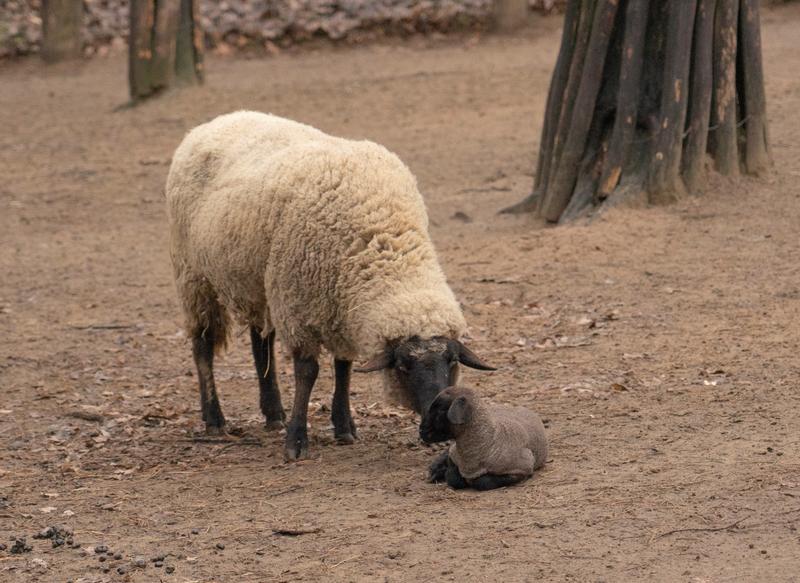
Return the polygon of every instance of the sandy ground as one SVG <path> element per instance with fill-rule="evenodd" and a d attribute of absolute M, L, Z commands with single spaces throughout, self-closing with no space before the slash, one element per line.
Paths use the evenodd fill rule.
<path fill-rule="evenodd" d="M 706 194 L 669 207 L 611 211 L 589 225 L 547 228 L 529 218 L 496 216 L 496 210 L 523 197 L 530 187 L 547 87 L 560 33 L 557 19 L 542 20 L 518 36 L 284 54 L 268 60 L 209 60 L 206 87 L 173 92 L 133 110 L 113 111 L 126 97 L 125 61 L 118 57 L 73 67 L 44 68 L 32 60 L 0 70 L 0 540 L 0 581 L 643 581 L 797 581 L 800 577 L 800 390 L 800 270 L 797 253 L 800 216 L 800 6 L 766 11 L 763 38 L 775 172 L 764 180 L 714 181 Z M 218 114 L 242 107 L 270 111 L 349 137 L 368 137 L 396 151 L 417 174 L 431 211 L 432 234 L 453 287 L 467 308 L 472 348 L 500 368 L 493 374 L 466 372 L 463 380 L 498 401 L 530 405 L 547 418 L 553 458 L 543 471 L 523 486 L 488 493 L 458 492 L 424 482 L 425 467 L 437 450 L 419 444 L 413 415 L 385 404 L 376 375 L 356 377 L 353 401 L 361 439 L 351 447 L 334 445 L 328 419 L 332 377 L 325 366 L 312 403 L 312 460 L 290 466 L 282 462 L 282 435 L 262 431 L 255 376 L 243 333 L 217 367 L 223 410 L 242 436 L 223 442 L 201 441 L 196 381 L 171 279 L 162 191 L 171 153 L 189 128 Z M 73 531 L 74 549 L 31 536 L 56 523 Z M 291 402 L 289 364 L 280 361 L 284 402 Z M 25 536 L 32 552 L 11 555 L 12 538 Z M 103 563 L 93 551 L 101 543 L 113 551 Z M 286 528 L 307 531 L 295 537 L 273 533 Z M 460 210 L 471 222 L 452 218 Z M 165 554 L 163 567 L 150 561 Z"/>

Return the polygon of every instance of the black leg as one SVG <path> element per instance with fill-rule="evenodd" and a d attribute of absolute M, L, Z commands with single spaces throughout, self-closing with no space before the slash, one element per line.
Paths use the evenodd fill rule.
<path fill-rule="evenodd" d="M 332 404 L 332 410 L 331 417 L 334 428 L 334 435 L 338 442 L 342 444 L 353 444 L 357 436 L 356 428 L 352 419 L 349 398 L 349 392 L 351 365 L 351 361 L 335 359 L 334 363 L 335 373 L 335 389 Z"/>
<path fill-rule="evenodd" d="M 468 484 L 453 461 L 448 456 L 445 478 L 448 485 L 454 489 L 463 489 L 468 487 Z"/>
<path fill-rule="evenodd" d="M 528 476 L 500 475 L 486 474 L 470 481 L 469 486 L 477 490 L 484 491 L 513 485 L 522 481 L 528 478 Z"/>
<path fill-rule="evenodd" d="M 286 416 L 282 405 L 280 392 L 277 381 L 277 364 L 274 347 L 275 339 L 275 331 L 270 332 L 266 338 L 262 337 L 261 330 L 254 326 L 250 326 L 250 333 L 252 350 L 259 382 L 260 394 L 260 408 L 265 417 L 265 424 L 267 429 L 279 429 L 283 428 Z"/>
<path fill-rule="evenodd" d="M 287 461 L 292 461 L 306 458 L 308 454 L 307 419 L 307 413 L 311 392 L 318 375 L 319 367 L 316 357 L 305 357 L 294 354 L 295 394 L 291 420 L 287 428 L 285 451 L 285 457 Z"/>
<path fill-rule="evenodd" d="M 449 458 L 449 449 L 447 449 L 440 453 L 429 466 L 429 474 L 428 478 L 429 482 L 434 483 L 444 482 L 446 478 L 446 474 Z"/>
<path fill-rule="evenodd" d="M 206 432 L 213 434 L 221 433 L 225 424 L 225 420 L 220 406 L 215 386 L 213 371 L 214 343 L 213 333 L 207 329 L 204 334 L 200 334 L 194 337 L 192 341 L 193 356 L 198 372 L 202 417 L 206 424 Z"/>

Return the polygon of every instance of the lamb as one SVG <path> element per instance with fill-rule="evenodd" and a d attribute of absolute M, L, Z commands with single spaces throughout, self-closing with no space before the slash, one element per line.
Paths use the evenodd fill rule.
<path fill-rule="evenodd" d="M 371 358 L 358 372 L 384 371 L 384 385 L 391 396 L 423 415 L 438 392 L 457 381 L 459 363 L 479 370 L 493 370 L 459 340 L 467 324 L 440 267 L 429 235 L 426 209 L 413 175 L 397 156 L 371 141 L 354 141 L 330 136 L 312 127 L 271 115 L 246 110 L 220 116 L 191 130 L 174 153 L 166 185 L 171 255 L 175 280 L 198 373 L 202 416 L 209 433 L 224 431 L 225 420 L 218 399 L 213 372 L 213 355 L 224 347 L 233 320 L 249 328 L 260 391 L 260 405 L 268 428 L 282 428 L 286 419 L 274 369 L 276 335 L 293 357 L 296 389 L 284 447 L 287 461 L 308 456 L 307 411 L 310 395 L 319 371 L 318 360 L 322 346 L 334 356 L 335 386 L 331 410 L 335 436 L 340 443 L 352 443 L 357 436 L 349 405 L 351 362 L 360 357 Z"/>
<path fill-rule="evenodd" d="M 514 407 L 484 403 L 472 389 L 451 387 L 441 392 L 431 404 L 429 413 L 420 426 L 420 436 L 427 444 L 455 439 L 455 443 L 431 464 L 429 478 L 432 482 L 446 481 L 454 489 L 471 487 L 481 491 L 512 485 L 531 477 L 534 471 L 543 467 L 547 459 L 548 447 L 543 423 L 537 414 L 523 407 Z"/>

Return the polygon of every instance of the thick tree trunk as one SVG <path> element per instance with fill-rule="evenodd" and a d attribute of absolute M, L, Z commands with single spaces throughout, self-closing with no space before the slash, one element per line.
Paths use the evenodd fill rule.
<path fill-rule="evenodd" d="M 770 163 L 758 7 L 758 0 L 568 0 L 561 45 L 548 96 L 533 192 L 529 197 L 502 212 L 536 212 L 551 223 L 571 219 L 605 203 L 633 197 L 656 203 L 674 200 L 686 192 L 697 192 L 704 182 L 707 153 L 712 156 L 717 171 L 734 176 L 741 170 L 755 175 L 768 169 Z"/>
<path fill-rule="evenodd" d="M 43 0 L 42 7 L 42 41 L 41 52 L 43 59 L 47 62 L 55 62 L 63 60 L 80 58 L 82 54 L 81 30 L 83 15 L 83 0 Z"/>
<path fill-rule="evenodd" d="M 202 34 L 196 23 L 195 16 L 198 12 L 198 0 L 130 0 L 129 83 L 131 101 L 135 102 L 156 95 L 171 86 L 177 81 L 183 84 L 198 83 L 202 81 Z"/>

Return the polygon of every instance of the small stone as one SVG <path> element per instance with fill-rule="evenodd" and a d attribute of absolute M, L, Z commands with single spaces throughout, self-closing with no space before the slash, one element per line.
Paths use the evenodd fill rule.
<path fill-rule="evenodd" d="M 121 560 L 123 557 L 121 553 L 117 553 L 112 557 L 116 560 Z"/>
<path fill-rule="evenodd" d="M 151 561 L 154 562 L 163 562 L 165 559 L 165 555 L 161 554 L 163 555 L 158 555 L 152 558 Z"/>
<path fill-rule="evenodd" d="M 94 552 L 98 554 L 105 553 L 108 551 L 108 547 L 105 545 L 98 545 L 94 547 Z"/>
<path fill-rule="evenodd" d="M 104 562 L 107 560 L 107 556 L 105 555 L 99 555 L 98 558 L 99 562 Z"/>
<path fill-rule="evenodd" d="M 219 542 L 215 544 L 216 548 L 220 550 L 224 550 L 225 548 L 225 544 L 221 542 Z"/>
<path fill-rule="evenodd" d="M 67 546 L 71 546 L 70 547 L 74 546 L 74 542 L 73 539 L 69 538 L 65 540 L 65 542 Z"/>
<path fill-rule="evenodd" d="M 3 543 L 0 543 L 0 551 L 5 551 L 7 549 L 7 545 Z"/>
<path fill-rule="evenodd" d="M 154 567 L 159 568 L 163 567 L 163 562 L 161 561 L 155 561 L 154 563 Z"/>
<path fill-rule="evenodd" d="M 105 573 L 109 573 L 111 570 L 112 569 L 108 566 L 106 566 L 102 568 L 102 572 Z"/>
<path fill-rule="evenodd" d="M 60 538 L 54 538 L 52 541 L 52 547 L 55 548 L 61 546 L 65 544 L 64 540 Z"/>
<path fill-rule="evenodd" d="M 167 574 L 171 574 L 175 571 L 175 567 L 171 565 L 169 565 L 165 567 L 165 571 Z"/>
<path fill-rule="evenodd" d="M 10 551 L 11 554 L 20 554 L 30 552 L 32 548 L 27 542 L 25 538 L 20 538 L 14 539 L 14 543 L 11 548 Z"/>
<path fill-rule="evenodd" d="M 117 572 L 117 573 L 121 575 L 125 574 L 127 571 L 127 570 L 126 566 L 122 565 L 116 568 Z"/>
<path fill-rule="evenodd" d="M 196 535 L 198 535 L 200 531 L 196 528 L 194 528 L 191 530 L 191 534 Z"/>
<path fill-rule="evenodd" d="M 145 558 L 140 556 L 136 556 L 138 557 L 135 557 L 133 562 L 136 567 L 139 568 L 145 568 L 147 564 L 147 562 Z"/>
<path fill-rule="evenodd" d="M 262 556 L 265 554 L 263 549 L 259 549 L 255 551 L 256 556 L 257 555 Z"/>

